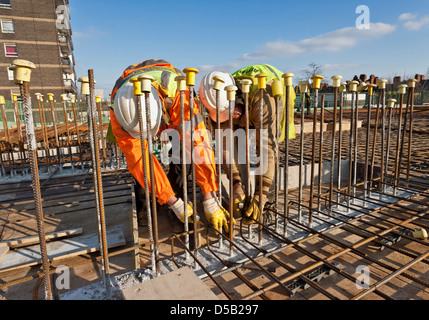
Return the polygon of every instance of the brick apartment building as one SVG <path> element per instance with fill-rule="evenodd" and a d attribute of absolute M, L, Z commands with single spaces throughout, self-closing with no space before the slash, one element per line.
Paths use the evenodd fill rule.
<path fill-rule="evenodd" d="M 77 94 L 73 50 L 73 45 L 71 37 L 70 19 L 68 8 L 68 0 L 0 0 L 0 94 L 9 100 L 14 92 L 19 94 L 18 86 L 13 83 L 13 74 L 8 68 L 16 58 L 32 61 L 36 66 L 31 78 L 31 93 L 39 92 L 43 94 L 54 93 L 56 101 L 60 101 L 60 94 L 67 93 Z"/>

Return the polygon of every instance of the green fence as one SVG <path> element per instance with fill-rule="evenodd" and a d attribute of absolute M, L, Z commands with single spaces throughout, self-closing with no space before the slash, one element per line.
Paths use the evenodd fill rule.
<path fill-rule="evenodd" d="M 67 115 L 69 122 L 74 121 L 74 115 L 71 103 L 66 103 L 66 108 L 64 113 L 63 103 L 53 103 L 53 109 L 49 102 L 43 102 L 43 113 L 46 125 L 53 125 L 53 119 L 52 114 L 54 111 L 57 125 L 65 122 L 66 117 L 65 114 Z M 17 111 L 18 109 L 19 119 L 22 125 L 24 125 L 24 118 L 22 104 L 19 100 L 17 103 L 17 110 L 13 101 L 7 100 L 6 99 L 4 107 L 4 113 L 7 120 L 8 128 L 16 127 L 17 119 L 16 120 Z M 74 106 L 77 120 L 79 124 L 86 122 L 87 112 L 86 103 L 77 101 Z M 32 103 L 32 109 L 34 124 L 36 127 L 41 125 L 41 106 L 37 103 Z M 101 108 L 103 115 L 103 122 L 108 122 L 109 118 L 108 113 L 109 107 L 106 103 L 102 103 Z M 0 129 L 3 129 L 3 111 L 0 114 Z"/>
<path fill-rule="evenodd" d="M 414 97 L 414 105 L 420 105 L 429 104 L 429 91 L 422 91 L 420 92 L 415 92 Z M 322 95 L 324 95 L 324 109 L 332 109 L 334 106 L 334 93 L 319 93 L 318 101 L 320 105 L 322 99 Z M 359 94 L 358 106 L 361 108 L 364 107 L 368 107 L 368 92 L 363 92 Z M 386 92 L 386 100 L 390 98 L 395 98 L 399 103 L 399 95 L 395 92 Z M 351 98 L 351 94 L 345 94 L 345 109 L 350 108 Z M 301 106 L 301 99 L 300 94 L 297 94 L 295 106 L 295 110 L 300 110 Z M 376 106 L 377 102 L 377 92 L 372 97 L 371 105 L 372 107 Z M 310 95 L 312 102 L 311 109 L 313 109 L 314 94 Z M 409 94 L 404 94 L 404 105 L 406 102 Z M 340 93 L 338 96 L 338 104 L 340 99 Z"/>

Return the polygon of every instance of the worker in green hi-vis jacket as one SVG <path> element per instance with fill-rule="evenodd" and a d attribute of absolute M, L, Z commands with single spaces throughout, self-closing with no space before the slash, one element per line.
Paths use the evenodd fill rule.
<path fill-rule="evenodd" d="M 246 78 L 253 79 L 248 98 L 249 104 L 249 120 L 251 128 L 256 129 L 256 146 L 257 154 L 261 155 L 259 148 L 261 115 L 260 104 L 261 97 L 255 76 L 261 73 L 267 74 L 267 85 L 263 92 L 263 103 L 262 122 L 263 128 L 267 130 L 267 136 L 262 143 L 262 154 L 267 155 L 268 164 L 264 164 L 265 172 L 257 176 L 255 190 L 251 199 L 247 199 L 243 189 L 241 174 L 235 162 L 232 167 L 232 175 L 229 171 L 229 165 L 225 165 L 225 160 L 229 158 L 229 151 L 224 148 L 223 153 L 223 168 L 229 179 L 233 178 L 234 215 L 241 216 L 241 208 L 248 202 L 248 206 L 244 211 L 243 223 L 252 224 L 254 220 L 259 220 L 260 215 L 259 208 L 259 202 L 263 208 L 268 199 L 269 190 L 274 180 L 276 164 L 278 143 L 283 141 L 286 136 L 285 128 L 286 128 L 285 98 L 282 99 L 283 103 L 282 110 L 277 110 L 281 114 L 280 127 L 280 135 L 276 127 L 276 103 L 272 93 L 271 85 L 274 80 L 280 80 L 284 86 L 283 72 L 268 64 L 256 64 L 239 69 L 231 75 L 227 73 L 217 71 L 207 74 L 200 83 L 199 94 L 201 101 L 208 111 L 212 121 L 217 122 L 216 115 L 215 92 L 210 81 L 215 75 L 221 76 L 225 81 L 224 85 L 233 84 L 238 87 L 235 103 L 234 116 L 234 129 L 245 128 L 246 122 L 243 92 L 242 94 L 240 79 Z M 225 91 L 220 89 L 220 102 L 219 109 L 222 110 L 220 114 L 221 129 L 229 129 L 229 107 Z M 295 138 L 294 115 L 294 110 L 296 95 L 292 87 L 289 87 L 289 139 Z M 262 198 L 260 198 L 259 185 L 259 179 L 262 179 Z"/>

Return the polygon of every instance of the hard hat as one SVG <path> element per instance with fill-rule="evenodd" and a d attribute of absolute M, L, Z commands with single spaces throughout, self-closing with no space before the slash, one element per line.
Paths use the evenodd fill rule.
<path fill-rule="evenodd" d="M 120 88 L 115 95 L 114 104 L 114 113 L 116 118 L 124 130 L 125 129 L 132 137 L 140 139 L 139 122 L 136 106 L 136 99 L 141 99 L 141 106 L 143 117 L 143 137 L 146 138 L 147 127 L 146 120 L 146 109 L 144 95 L 136 96 L 134 94 L 133 83 L 128 82 Z M 152 136 L 157 134 L 161 122 L 162 114 L 162 103 L 155 88 L 151 87 L 152 90 L 149 94 L 151 117 L 151 132 Z"/>
<path fill-rule="evenodd" d="M 229 118 L 229 102 L 227 99 L 227 94 L 224 88 L 230 85 L 235 85 L 235 81 L 232 76 L 228 73 L 218 71 L 214 71 L 204 76 L 200 83 L 199 89 L 199 93 L 200 99 L 203 104 L 206 108 L 210 116 L 213 121 L 217 122 L 216 115 L 217 117 L 216 106 L 216 91 L 213 87 L 215 82 L 214 77 L 217 76 L 221 77 L 225 81 L 220 85 L 219 96 L 220 122 L 226 122 Z"/>

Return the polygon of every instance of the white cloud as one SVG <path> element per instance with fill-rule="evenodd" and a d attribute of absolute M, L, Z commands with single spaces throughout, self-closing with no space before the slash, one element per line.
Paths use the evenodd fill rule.
<path fill-rule="evenodd" d="M 413 16 L 415 17 L 409 19 L 403 24 L 405 28 L 411 31 L 414 31 L 419 30 L 428 25 L 429 25 L 429 15 L 427 15 L 417 20 L 415 18 L 417 17 Z"/>
<path fill-rule="evenodd" d="M 412 20 L 416 18 L 416 15 L 409 13 L 404 13 L 400 15 L 398 19 L 401 21 L 408 20 Z"/>
<path fill-rule="evenodd" d="M 318 52 L 336 52 L 352 48 L 356 46 L 363 41 L 373 38 L 379 37 L 393 32 L 397 26 L 383 23 L 371 23 L 369 29 L 359 29 L 355 27 L 347 27 L 313 37 L 301 40 L 295 42 L 282 40 L 282 39 L 273 42 L 269 42 L 259 47 L 255 51 L 242 55 L 241 57 L 230 63 L 218 66 L 202 66 L 202 69 L 209 70 L 222 70 L 227 71 L 240 66 L 249 61 L 264 60 L 293 57 L 302 54 Z"/>
<path fill-rule="evenodd" d="M 337 70 L 337 71 L 346 70 L 353 68 L 355 68 L 359 66 L 359 64 L 324 64 L 322 67 L 322 69 L 326 71 Z"/>
<path fill-rule="evenodd" d="M 305 53 L 316 52 L 335 52 L 354 47 L 361 41 L 367 40 L 367 38 L 383 36 L 392 32 L 396 29 L 396 26 L 382 23 L 372 23 L 369 29 L 358 29 L 354 27 L 349 27 L 340 29 L 311 38 L 305 39 L 295 42 L 281 40 L 274 42 L 269 42 L 252 53 L 243 55 L 240 59 L 247 60 L 256 60 L 272 58 L 282 58 L 294 56 Z"/>

